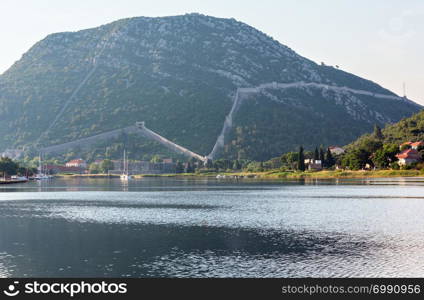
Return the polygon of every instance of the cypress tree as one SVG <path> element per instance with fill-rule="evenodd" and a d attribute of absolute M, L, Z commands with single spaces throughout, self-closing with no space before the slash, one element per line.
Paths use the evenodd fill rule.
<path fill-rule="evenodd" d="M 319 160 L 319 156 L 318 147 L 316 147 L 314 153 L 314 157 L 312 158 L 316 161 L 317 160 Z"/>
<path fill-rule="evenodd" d="M 305 169 L 305 164 L 304 160 L 305 160 L 304 154 L 304 150 L 302 146 L 301 145 L 299 149 L 298 160 L 298 170 L 301 171 L 305 171 L 306 167 Z"/>
<path fill-rule="evenodd" d="M 328 168 L 330 168 L 334 166 L 335 164 L 335 160 L 330 150 L 330 148 L 327 148 L 326 159 L 325 166 Z"/>
<path fill-rule="evenodd" d="M 212 160 L 208 159 L 206 162 L 206 165 L 205 165 L 207 169 L 209 169 L 213 168 L 213 164 Z"/>
<path fill-rule="evenodd" d="M 374 130 L 374 137 L 380 140 L 383 140 L 384 138 L 384 136 L 380 127 L 376 124 L 375 123 Z"/>
<path fill-rule="evenodd" d="M 323 165 L 325 162 L 325 156 L 324 151 L 322 146 L 320 146 L 319 155 L 319 161 L 320 159 Z"/>
<path fill-rule="evenodd" d="M 194 173 L 194 165 L 190 162 L 188 162 L 187 165 L 185 172 L 186 173 Z"/>

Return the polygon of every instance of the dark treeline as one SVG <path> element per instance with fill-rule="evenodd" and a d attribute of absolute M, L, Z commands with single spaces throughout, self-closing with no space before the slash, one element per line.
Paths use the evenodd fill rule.
<path fill-rule="evenodd" d="M 0 160 L 0 173 L 2 177 L 6 177 L 15 175 L 24 176 L 30 176 L 36 173 L 36 168 L 30 168 L 26 167 L 15 161 L 7 157 L 1 157 Z"/>
<path fill-rule="evenodd" d="M 305 159 L 321 160 L 323 168 L 333 168 L 338 160 L 338 158 L 333 156 L 330 149 L 321 147 L 316 147 L 315 151 L 305 151 L 301 146 L 298 152 L 289 152 L 277 157 L 264 162 L 248 160 L 238 160 L 220 159 L 213 161 L 209 161 L 205 164 L 196 161 L 192 159 L 186 163 L 178 162 L 177 167 L 177 173 L 195 173 L 230 172 L 238 171 L 249 172 L 261 172 L 279 169 L 283 171 L 288 170 L 306 171 Z"/>
<path fill-rule="evenodd" d="M 395 126 L 389 127 L 384 133 L 379 126 L 375 126 L 373 133 L 364 135 L 354 142 L 346 147 L 346 153 L 341 158 L 341 167 L 348 169 L 355 170 L 367 168 L 386 169 L 390 168 L 391 169 L 423 169 L 424 167 L 422 162 L 424 158 L 424 146 L 419 146 L 417 150 L 421 158 L 421 162 L 412 163 L 401 167 L 398 163 L 398 159 L 396 155 L 411 147 L 410 145 L 403 145 L 400 143 L 407 141 L 405 138 L 401 139 L 394 139 L 390 136 L 397 127 Z M 421 141 L 415 137 L 412 141 Z"/>

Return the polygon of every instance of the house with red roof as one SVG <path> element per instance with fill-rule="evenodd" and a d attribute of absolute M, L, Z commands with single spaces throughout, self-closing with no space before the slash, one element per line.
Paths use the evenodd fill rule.
<path fill-rule="evenodd" d="M 398 164 L 402 166 L 408 165 L 419 162 L 422 160 L 421 154 L 415 149 L 409 148 L 411 149 L 407 149 L 396 155 L 399 161 Z"/>
<path fill-rule="evenodd" d="M 338 146 L 330 146 L 329 149 L 331 153 L 331 154 L 335 155 L 339 155 L 345 153 L 345 150 L 342 148 Z"/>
<path fill-rule="evenodd" d="M 411 144 L 411 148 L 417 150 L 421 147 L 422 147 L 424 146 L 424 142 L 420 141 L 416 142 L 415 142 Z"/>
<path fill-rule="evenodd" d="M 75 159 L 70 161 L 65 164 L 66 167 L 70 167 L 83 168 L 83 169 L 87 168 L 87 164 L 84 160 L 80 159 Z"/>
<path fill-rule="evenodd" d="M 409 148 L 416 150 L 418 150 L 418 148 L 423 147 L 424 147 L 424 142 L 420 141 L 416 141 L 418 142 L 406 142 L 400 145 L 401 148 L 405 146 L 409 146 Z"/>

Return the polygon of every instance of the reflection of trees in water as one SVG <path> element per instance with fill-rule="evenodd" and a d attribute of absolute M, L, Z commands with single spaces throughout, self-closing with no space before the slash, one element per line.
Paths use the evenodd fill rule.
<path fill-rule="evenodd" d="M 335 235 L 329 236 L 321 233 L 292 231 L 267 231 L 261 232 L 256 230 L 219 228 L 205 226 L 191 227 L 181 227 L 169 225 L 153 225 L 145 224 L 131 225 L 72 222 L 61 219 L 47 218 L 43 215 L 35 216 L 31 214 L 15 216 L 12 208 L 8 214 L 14 217 L 0 216 L 0 253 L 6 252 L 12 255 L 7 262 L 6 268 L 12 276 L 64 276 L 104 276 L 108 277 L 129 276 L 139 277 L 160 276 L 165 271 L 156 264 L 162 259 L 174 263 L 169 257 L 185 259 L 194 253 L 201 256 L 207 254 L 222 258 L 241 257 L 247 259 L 257 257 L 271 259 L 284 257 L 288 261 L 304 257 L 321 256 L 359 256 L 377 246 L 367 241 L 352 241 L 346 235 Z M 189 265 L 184 267 L 193 270 L 198 266 Z M 215 268 L 212 264 L 209 268 Z"/>

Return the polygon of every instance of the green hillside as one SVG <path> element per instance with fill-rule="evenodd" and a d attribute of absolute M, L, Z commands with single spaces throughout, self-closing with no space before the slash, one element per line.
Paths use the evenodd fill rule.
<path fill-rule="evenodd" d="M 409 142 L 424 141 L 424 110 L 419 112 L 408 118 L 405 118 L 394 124 L 387 125 L 382 131 L 383 136 L 380 142 L 386 143 L 401 144 L 405 142 Z M 374 133 L 369 133 L 362 136 L 355 141 L 348 145 L 347 148 L 354 148 L 368 139 L 374 137 Z"/>
<path fill-rule="evenodd" d="M 25 147 L 33 149 L 62 143 L 132 125 L 137 121 L 145 121 L 148 127 L 171 140 L 203 155 L 207 155 L 212 149 L 222 129 L 224 121 L 232 106 L 237 89 L 244 87 L 256 87 L 265 83 L 313 82 L 334 87 L 345 87 L 391 97 L 393 93 L 372 82 L 329 66 L 319 65 L 301 56 L 260 31 L 233 19 L 221 19 L 195 14 L 158 18 L 143 17 L 120 20 L 100 27 L 74 32 L 52 34 L 36 44 L 0 78 L 0 149 Z M 295 148 L 299 145 L 346 144 L 371 129 L 374 124 L 394 123 L 420 110 L 421 106 L 402 98 L 380 98 L 365 94 L 311 87 L 303 87 L 284 90 L 264 90 L 252 96 L 241 105 L 220 156 L 265 160 Z M 123 141 L 110 141 L 119 144 Z"/>
<path fill-rule="evenodd" d="M 364 168 L 366 164 L 380 168 L 398 168 L 396 154 L 401 153 L 400 145 L 406 142 L 413 142 L 424 141 L 424 111 L 421 111 L 411 117 L 403 119 L 397 123 L 388 125 L 382 130 L 376 127 L 373 133 L 369 133 L 362 136 L 350 144 L 346 148 L 347 151 L 342 160 L 342 165 L 354 169 Z M 424 159 L 424 149 L 418 148 Z M 422 168 L 421 164 L 417 167 Z"/>

